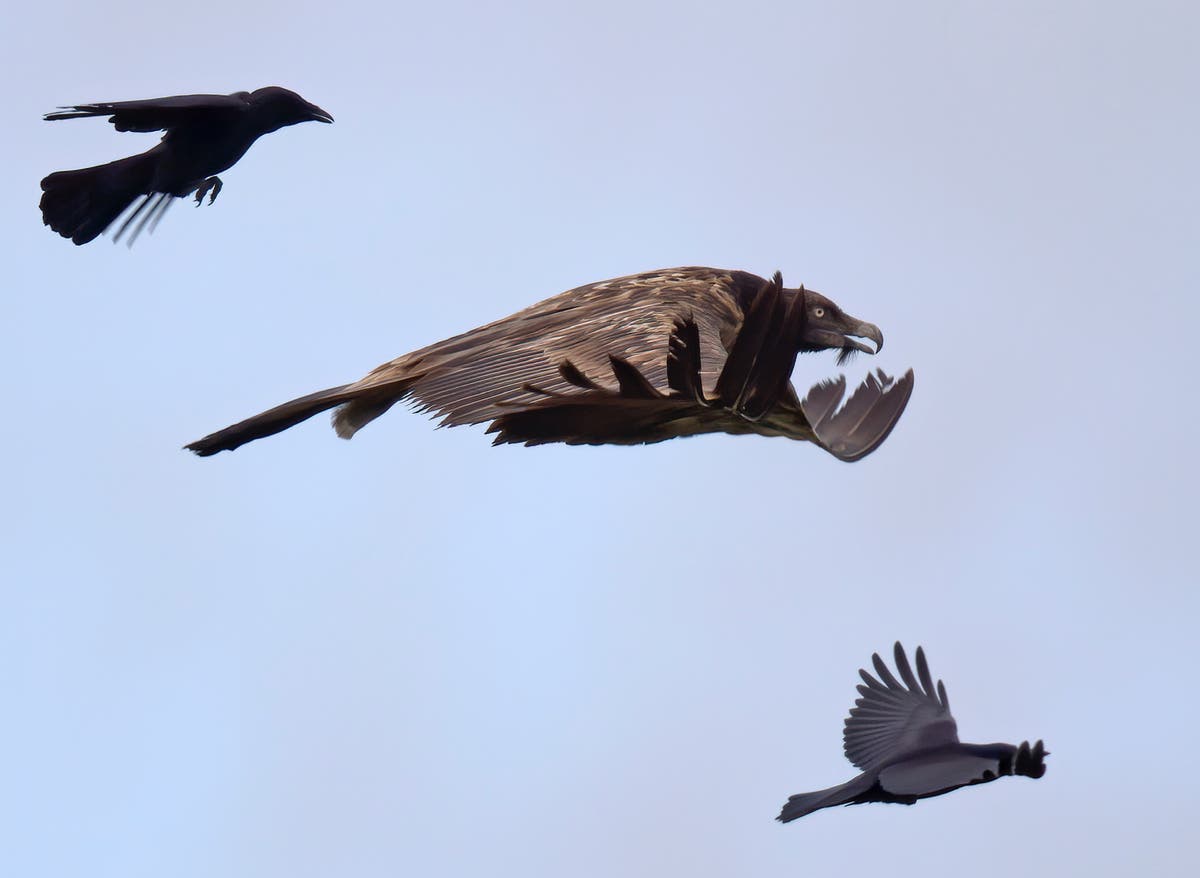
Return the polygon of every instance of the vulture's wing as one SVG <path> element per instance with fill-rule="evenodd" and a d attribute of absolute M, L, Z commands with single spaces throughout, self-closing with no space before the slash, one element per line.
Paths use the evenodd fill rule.
<path fill-rule="evenodd" d="M 801 408 L 817 439 L 817 443 L 839 459 L 849 462 L 858 460 L 875 450 L 887 437 L 905 410 L 913 389 L 914 374 L 911 368 L 897 382 L 880 369 L 870 374 L 839 410 L 847 386 L 845 376 L 819 383 L 811 388 L 801 404 Z"/>
<path fill-rule="evenodd" d="M 797 339 L 804 322 L 804 306 L 801 296 L 782 302 L 782 279 L 778 274 L 753 299 L 715 383 L 715 396 L 705 394 L 701 332 L 692 316 L 677 319 L 668 340 L 665 361 L 666 393 L 627 359 L 609 355 L 609 370 L 616 387 L 604 387 L 568 359 L 559 364 L 559 377 L 575 390 L 562 392 L 527 384 L 524 389 L 542 397 L 533 403 L 513 406 L 494 420 L 488 431 L 497 434 L 495 444 L 522 442 L 527 445 L 561 442 L 568 444 L 635 444 L 661 441 L 678 436 L 738 428 L 740 420 L 756 420 L 772 408 L 789 385 L 788 378 L 796 356 Z"/>
<path fill-rule="evenodd" d="M 935 689 L 923 651 L 919 646 L 916 653 L 917 676 L 913 672 L 901 644 L 896 642 L 894 652 L 895 663 L 901 679 L 896 679 L 877 653 L 871 658 L 879 680 L 860 669 L 864 684 L 857 687 L 860 694 L 844 724 L 844 751 L 850 762 L 865 772 L 875 770 L 899 757 L 931 748 L 958 742 L 956 724 L 950 712 L 944 685 L 939 680 Z"/>
<path fill-rule="evenodd" d="M 63 112 L 47 113 L 44 118 L 48 121 L 88 117 L 111 116 L 110 121 L 118 131 L 145 132 L 210 124 L 235 117 L 237 113 L 248 105 L 249 93 L 239 92 L 229 95 L 185 95 L 134 101 L 95 103 L 58 108 Z"/>
<path fill-rule="evenodd" d="M 670 338 L 679 319 L 690 318 L 696 323 L 705 386 L 712 386 L 726 359 L 726 341 L 734 339 L 743 318 L 738 292 L 742 287 L 757 288 L 768 282 L 752 275 L 704 268 L 675 268 L 620 278 L 573 289 L 498 321 L 406 355 L 379 367 L 351 387 L 365 397 L 377 396 L 394 401 L 407 394 L 421 409 L 439 414 L 447 426 L 489 422 L 521 407 L 546 401 L 545 395 L 529 388 L 560 394 L 580 390 L 564 378 L 559 366 L 568 360 L 577 371 L 616 391 L 610 356 L 627 362 L 660 392 L 668 392 L 667 353 Z M 347 435 L 374 413 L 348 406 L 335 416 L 340 434 Z"/>
<path fill-rule="evenodd" d="M 527 390 L 541 397 L 536 403 L 513 407 L 493 420 L 487 433 L 496 433 L 494 444 L 521 443 L 528 445 L 563 443 L 571 445 L 630 444 L 655 442 L 700 431 L 688 427 L 688 422 L 708 413 L 707 408 L 693 399 L 662 393 L 639 371 L 626 360 L 611 357 L 610 372 L 618 386 L 614 389 L 606 388 L 582 373 L 569 361 L 563 361 L 559 370 L 562 378 L 583 392 L 559 393 L 528 385 Z"/>
<path fill-rule="evenodd" d="M 716 387 L 717 403 L 749 420 L 757 420 L 774 407 L 788 387 L 806 321 L 804 293 L 785 299 L 782 294 L 782 276 L 778 271 L 750 304 L 741 327 L 721 371 Z"/>
<path fill-rule="evenodd" d="M 627 360 L 610 356 L 610 370 L 616 387 L 604 387 L 566 359 L 559 366 L 560 378 L 576 390 L 555 392 L 530 384 L 523 389 L 541 396 L 536 402 L 510 405 L 491 425 L 488 432 L 497 434 L 494 444 L 640 444 L 707 432 L 749 432 L 744 428 L 770 411 L 790 385 L 788 377 L 796 356 L 790 334 L 803 331 L 803 306 L 792 308 L 780 302 L 778 280 L 764 289 L 748 312 L 710 397 L 705 391 L 701 333 L 692 318 L 678 320 L 669 340 L 665 371 L 669 392 L 664 393 Z M 817 444 L 844 461 L 857 461 L 882 444 L 906 406 L 913 383 L 912 370 L 898 383 L 881 371 L 869 376 L 839 410 L 845 387 L 845 377 L 815 386 L 802 404 Z"/>

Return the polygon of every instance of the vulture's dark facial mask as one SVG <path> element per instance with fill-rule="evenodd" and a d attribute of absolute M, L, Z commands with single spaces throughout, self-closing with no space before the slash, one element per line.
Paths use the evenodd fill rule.
<path fill-rule="evenodd" d="M 837 362 L 839 367 L 859 351 L 870 354 L 878 353 L 883 343 L 882 333 L 876 325 L 854 318 L 842 311 L 835 303 L 818 293 L 805 290 L 805 305 L 807 313 L 807 321 L 800 350 L 808 352 L 831 349 L 840 350 Z M 874 349 L 858 339 L 867 338 L 875 343 Z"/>

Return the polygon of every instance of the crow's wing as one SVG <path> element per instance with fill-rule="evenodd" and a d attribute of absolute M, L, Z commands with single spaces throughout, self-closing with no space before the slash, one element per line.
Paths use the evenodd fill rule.
<path fill-rule="evenodd" d="M 923 651 L 919 646 L 916 653 L 917 677 L 913 673 L 901 644 L 896 642 L 894 652 L 895 663 L 901 679 L 896 678 L 877 653 L 871 658 L 879 680 L 864 670 L 859 670 L 864 683 L 857 688 L 861 696 L 850 711 L 844 726 L 844 751 L 850 762 L 865 772 L 875 770 L 908 754 L 958 742 L 956 724 L 950 712 L 944 685 L 939 681 L 934 687 Z"/>
<path fill-rule="evenodd" d="M 846 388 L 845 376 L 822 382 L 812 387 L 801 403 L 801 408 L 817 439 L 817 443 L 839 459 L 849 462 L 858 460 L 875 450 L 887 437 L 905 410 L 913 389 L 914 374 L 911 368 L 897 382 L 880 369 L 869 375 L 839 410 Z"/>
<path fill-rule="evenodd" d="M 248 105 L 249 92 L 239 92 L 228 95 L 211 95 L 207 94 L 185 95 L 134 101 L 95 103 L 58 108 L 63 112 L 50 113 L 44 117 L 47 122 L 75 118 L 110 116 L 110 121 L 118 131 L 147 132 L 210 124 L 233 118 Z"/>

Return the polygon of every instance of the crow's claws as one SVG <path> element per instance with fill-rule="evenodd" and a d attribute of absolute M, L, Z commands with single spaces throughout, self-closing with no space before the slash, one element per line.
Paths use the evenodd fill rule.
<path fill-rule="evenodd" d="M 209 195 L 208 205 L 212 205 L 222 188 L 223 184 L 219 177 L 214 176 L 206 179 L 200 183 L 195 192 L 195 200 L 196 206 L 200 206 L 206 193 Z"/>

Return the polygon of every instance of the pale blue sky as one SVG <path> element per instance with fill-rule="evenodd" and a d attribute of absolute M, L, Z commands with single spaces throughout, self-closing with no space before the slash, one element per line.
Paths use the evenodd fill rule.
<path fill-rule="evenodd" d="M 8 244 L 0 343 L 6 409 L 0 674 L 6 696 L 0 873 L 23 876 L 767 876 L 844 872 L 938 876 L 1196 874 L 1196 749 L 1196 391 L 1199 15 L 1189 3 L 652 4 L 213 4 L 23 5 L 10 10 L 0 44 L 6 67 L 0 230 Z M 481 429 L 442 430 L 400 407 L 345 444 L 322 419 L 206 461 L 179 450 L 183 443 L 293 396 L 356 378 L 382 361 L 585 282 L 684 263 L 785 274 L 884 328 L 886 348 L 849 370 L 916 368 L 914 399 L 891 439 L 867 461 L 849 466 L 797 442 L 715 436 L 637 449 L 491 448 Z M 39 178 L 149 148 L 154 136 L 118 135 L 102 122 L 41 123 L 56 104 L 266 86 L 290 86 L 337 117 L 270 135 L 230 171 L 214 208 L 177 207 L 131 251 L 102 239 L 78 249 L 40 225 Z M 828 810 L 783 828 L 772 821 L 786 795 L 849 779 L 840 736 L 859 667 L 898 638 L 926 647 L 968 741 L 1044 739 L 1052 753 L 1044 780 L 1011 779 L 916 805 Z M 806 356 L 796 383 L 837 374 L 832 355 Z"/>

